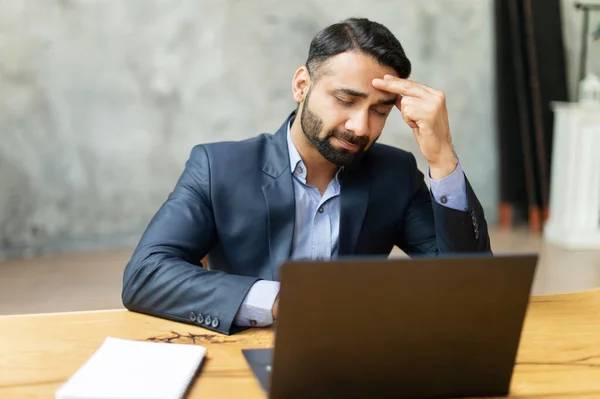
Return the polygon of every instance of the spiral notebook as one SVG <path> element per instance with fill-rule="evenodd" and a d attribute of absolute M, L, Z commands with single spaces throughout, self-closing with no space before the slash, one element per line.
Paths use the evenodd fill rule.
<path fill-rule="evenodd" d="M 198 370 L 206 354 L 206 348 L 199 345 L 135 341 L 108 337 L 101 346 L 55 394 L 55 399 L 89 399 L 93 398 L 138 399 L 146 398 L 161 399 L 180 399 L 184 397 Z"/>

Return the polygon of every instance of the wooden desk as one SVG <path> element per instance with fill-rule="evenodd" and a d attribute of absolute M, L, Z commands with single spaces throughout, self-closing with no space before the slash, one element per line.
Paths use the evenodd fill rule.
<path fill-rule="evenodd" d="M 173 337 L 172 331 L 182 334 L 198 334 L 196 342 L 208 347 L 206 362 L 190 394 L 190 398 L 265 398 L 241 354 L 241 348 L 268 347 L 272 345 L 273 334 L 271 330 L 252 330 L 228 337 L 210 332 L 199 327 L 167 321 L 122 310 L 108 311 L 0 317 L 0 398 L 53 398 L 56 390 L 86 361 L 108 336 L 142 340 L 157 338 Z M 600 290 L 580 293 L 534 297 L 528 313 L 511 388 L 512 398 L 600 398 Z M 178 342 L 190 342 L 190 338 L 179 338 Z"/>

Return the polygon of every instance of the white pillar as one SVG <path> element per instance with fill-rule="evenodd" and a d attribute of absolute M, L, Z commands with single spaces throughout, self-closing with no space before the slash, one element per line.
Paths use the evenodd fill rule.
<path fill-rule="evenodd" d="M 554 138 L 551 171 L 549 218 L 544 230 L 544 237 L 549 242 L 570 249 L 600 249 L 600 105 L 572 103 L 552 103 L 554 113 Z"/>

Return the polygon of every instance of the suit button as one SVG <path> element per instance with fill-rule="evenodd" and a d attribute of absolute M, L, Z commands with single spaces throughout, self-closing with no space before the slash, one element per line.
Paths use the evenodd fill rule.
<path fill-rule="evenodd" d="M 446 196 L 442 196 L 441 199 L 442 204 L 446 204 L 447 202 L 447 198 Z"/>
<path fill-rule="evenodd" d="M 195 313 L 194 312 L 190 312 L 189 315 L 189 320 L 193 322 L 196 321 L 197 317 Z"/>
<path fill-rule="evenodd" d="M 213 328 L 217 328 L 219 325 L 219 319 L 217 317 L 213 317 L 212 319 L 212 323 L 211 324 Z"/>
<path fill-rule="evenodd" d="M 204 323 L 206 326 L 210 326 L 212 321 L 212 319 L 210 315 L 206 315 L 204 319 Z"/>
<path fill-rule="evenodd" d="M 204 321 L 204 316 L 202 314 L 198 313 L 197 316 L 197 322 L 198 324 L 202 324 Z"/>

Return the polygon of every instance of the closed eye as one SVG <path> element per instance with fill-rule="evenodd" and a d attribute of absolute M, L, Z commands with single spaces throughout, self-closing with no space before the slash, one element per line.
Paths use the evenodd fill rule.
<path fill-rule="evenodd" d="M 380 116 L 383 116 L 384 117 L 388 115 L 390 110 L 389 110 L 382 112 L 374 108 L 371 110 L 375 111 L 376 114 Z"/>
<path fill-rule="evenodd" d="M 346 101 L 337 97 L 335 97 L 338 102 L 344 105 L 351 105 L 355 103 L 351 101 Z"/>

